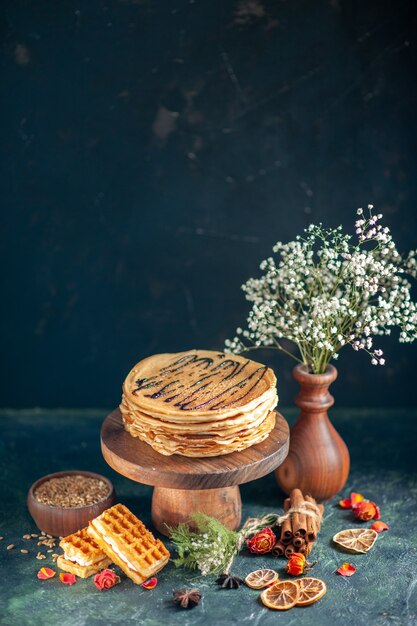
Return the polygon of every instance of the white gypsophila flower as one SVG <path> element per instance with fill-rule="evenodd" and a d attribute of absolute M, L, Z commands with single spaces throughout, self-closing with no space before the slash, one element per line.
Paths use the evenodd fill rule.
<path fill-rule="evenodd" d="M 225 342 L 227 352 L 238 353 L 256 347 L 274 347 L 289 353 L 279 341 L 285 339 L 295 343 L 300 352 L 301 360 L 315 373 L 324 372 L 330 359 L 336 358 L 341 348 L 349 343 L 355 351 L 364 350 L 370 354 L 372 364 L 383 365 L 382 350 L 373 347 L 374 336 L 390 335 L 392 327 L 399 327 L 399 342 L 411 342 L 417 337 L 417 308 L 410 295 L 411 284 L 408 279 L 417 277 L 417 250 L 412 250 L 404 259 L 398 252 L 389 229 L 380 224 L 382 214 L 372 215 L 372 205 L 368 205 L 369 217 L 365 218 L 363 209 L 356 210 L 359 218 L 355 223 L 357 242 L 348 234 L 343 234 L 341 225 L 334 229 L 326 229 L 321 225 L 310 225 L 305 231 L 305 236 L 288 243 L 277 242 L 273 248 L 276 257 L 270 256 L 260 264 L 262 275 L 258 278 L 250 278 L 242 287 L 247 300 L 253 304 L 247 319 L 247 329 L 238 328 L 234 338 Z"/>

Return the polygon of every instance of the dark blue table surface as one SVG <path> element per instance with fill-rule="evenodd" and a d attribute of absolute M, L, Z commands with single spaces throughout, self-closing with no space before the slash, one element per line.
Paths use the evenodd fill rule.
<path fill-rule="evenodd" d="M 417 476 L 415 445 L 417 424 L 415 412 L 408 410 L 336 409 L 331 412 L 333 421 L 349 445 L 352 458 L 352 470 L 343 497 L 356 490 L 377 501 L 381 505 L 382 519 L 390 525 L 390 531 L 380 536 L 373 550 L 366 555 L 347 555 L 332 548 L 331 538 L 339 530 L 356 525 L 350 512 L 341 510 L 337 505 L 338 497 L 327 503 L 322 530 L 310 560 L 317 560 L 313 573 L 327 582 L 328 593 L 320 602 L 306 609 L 294 609 L 287 613 L 272 612 L 261 605 L 256 591 L 243 586 L 239 591 L 219 590 L 212 577 L 201 577 L 198 573 L 176 568 L 171 562 L 160 574 L 158 586 L 152 591 L 145 591 L 123 576 L 121 584 L 107 592 L 98 592 L 91 580 L 80 580 L 72 587 L 63 586 L 57 579 L 41 582 L 36 577 L 39 566 L 52 566 L 52 560 L 39 561 L 34 558 L 39 548 L 35 544 L 21 539 L 24 533 L 37 531 L 25 505 L 27 489 L 35 479 L 47 473 L 64 469 L 84 469 L 102 472 L 114 482 L 119 498 L 150 526 L 150 488 L 130 481 L 118 475 L 105 464 L 100 451 L 99 437 L 100 423 L 107 412 L 98 410 L 4 411 L 0 413 L 1 533 L 0 554 L 2 578 L 0 586 L 1 626 L 43 626 L 48 623 L 63 626 L 98 626 L 104 624 L 132 624 L 144 626 L 176 626 L 246 624 L 321 626 L 331 625 L 380 626 L 395 624 L 414 626 L 417 622 Z M 243 517 L 280 511 L 283 495 L 276 485 L 273 475 L 242 486 Z M 277 568 L 283 578 L 285 561 L 268 556 L 256 557 L 243 553 L 237 558 L 233 569 L 241 576 L 261 566 Z M 171 602 L 172 590 L 183 586 L 198 586 L 204 595 L 201 604 L 190 612 L 180 612 Z M 335 571 L 346 559 L 357 567 L 357 573 L 350 579 L 339 577 Z M 295 411 L 281 409 L 291 422 Z M 20 549 L 29 546 L 30 555 L 21 554 Z M 5 546 L 14 542 L 15 548 L 8 552 Z"/>

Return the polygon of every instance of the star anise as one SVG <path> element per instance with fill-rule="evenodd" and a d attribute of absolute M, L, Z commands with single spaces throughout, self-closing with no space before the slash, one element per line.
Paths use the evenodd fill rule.
<path fill-rule="evenodd" d="M 201 592 L 196 588 L 187 589 L 183 588 L 173 592 L 173 599 L 174 603 L 178 604 L 181 608 L 186 609 L 192 608 L 198 605 L 202 597 Z"/>
<path fill-rule="evenodd" d="M 238 589 L 243 581 L 239 576 L 232 574 L 223 574 L 218 577 L 216 581 L 218 585 L 222 588 L 227 589 Z"/>

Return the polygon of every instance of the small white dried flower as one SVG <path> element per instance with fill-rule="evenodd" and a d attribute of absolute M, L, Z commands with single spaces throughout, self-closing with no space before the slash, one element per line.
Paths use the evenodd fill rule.
<path fill-rule="evenodd" d="M 350 344 L 355 351 L 364 350 L 370 354 L 373 364 L 383 364 L 382 349 L 371 350 L 375 336 L 391 334 L 391 327 L 400 327 L 400 342 L 412 342 L 417 336 L 417 305 L 411 299 L 409 277 L 417 277 L 417 251 L 412 251 L 403 259 L 398 252 L 389 229 L 380 225 L 381 213 L 364 219 L 361 207 L 356 213 L 362 217 L 355 222 L 358 240 L 355 244 L 351 235 L 343 234 L 341 227 L 326 230 L 322 225 L 310 225 L 305 231 L 305 236 L 288 243 L 277 242 L 273 248 L 279 259 L 270 257 L 261 263 L 262 277 L 249 279 L 242 287 L 248 300 L 252 305 L 245 330 L 238 328 L 235 339 L 225 341 L 226 351 L 239 353 L 253 346 L 274 346 L 284 350 L 279 341 L 284 338 L 297 345 L 303 362 L 311 365 L 316 373 L 323 371 L 331 358 L 335 358 L 342 345 Z"/>

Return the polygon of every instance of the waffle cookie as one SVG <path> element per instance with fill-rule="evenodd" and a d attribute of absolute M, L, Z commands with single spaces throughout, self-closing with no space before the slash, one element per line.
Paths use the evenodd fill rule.
<path fill-rule="evenodd" d="M 157 573 L 167 564 L 170 554 L 162 542 L 154 537 L 141 521 L 125 506 L 121 504 L 117 504 L 104 512 L 89 523 L 88 533 L 113 562 L 121 568 L 136 584 L 140 584 Z"/>
<path fill-rule="evenodd" d="M 65 553 L 57 558 L 57 566 L 61 569 L 67 572 L 72 573 L 82 578 L 86 578 L 100 571 L 110 565 L 111 561 L 87 532 L 87 527 L 77 532 L 62 539 L 59 544 Z"/>
<path fill-rule="evenodd" d="M 123 393 L 120 408 L 124 425 L 129 434 L 149 444 L 159 453 L 165 455 L 178 454 L 191 457 L 217 456 L 242 450 L 259 443 L 268 437 L 275 424 L 275 407 L 277 403 L 276 379 L 272 370 L 264 365 L 238 355 L 227 355 L 220 352 L 201 350 L 194 350 L 182 353 L 153 355 L 137 363 L 128 375 L 123 385 Z"/>

